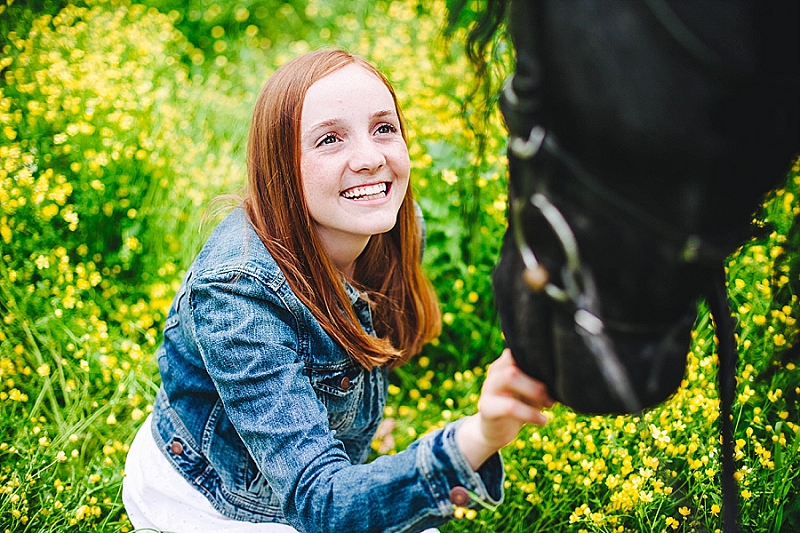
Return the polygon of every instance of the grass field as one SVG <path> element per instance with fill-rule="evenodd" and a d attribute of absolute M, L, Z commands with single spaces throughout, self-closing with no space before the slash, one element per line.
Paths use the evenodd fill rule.
<path fill-rule="evenodd" d="M 370 58 L 394 81 L 411 130 L 412 180 L 429 225 L 425 265 L 442 300 L 444 332 L 416 361 L 393 373 L 386 415 L 392 430 L 374 442 L 375 453 L 394 453 L 427 431 L 473 411 L 485 367 L 504 348 L 489 281 L 506 221 L 505 131 L 491 100 L 481 96 L 457 35 L 450 42 L 440 39 L 444 2 L 310 0 L 283 2 L 148 1 L 145 5 L 109 0 L 80 2 L 20 2 L 0 4 L 0 464 L 0 532 L 132 531 L 119 498 L 125 455 L 134 434 L 149 411 L 160 380 L 153 357 L 167 309 L 182 274 L 215 219 L 204 219 L 209 202 L 219 194 L 236 192 L 244 183 L 243 142 L 256 92 L 268 75 L 291 57 L 318 46 L 340 46 Z M 718 532 L 721 510 L 716 345 L 709 313 L 700 301 L 684 384 L 670 401 L 638 416 L 587 417 L 556 406 L 546 428 L 526 428 L 503 453 L 507 471 L 505 502 L 495 510 L 463 511 L 442 532 Z M 789 162 L 787 182 L 767 196 L 754 218 L 771 229 L 728 258 L 729 295 L 737 320 L 737 340 L 741 357 L 734 414 L 736 463 L 744 531 L 764 533 L 800 532 L 799 350 L 800 231 L 794 221 L 800 212 L 800 160 Z M 509 71 L 510 51 L 501 39 L 492 49 L 497 81 Z"/>

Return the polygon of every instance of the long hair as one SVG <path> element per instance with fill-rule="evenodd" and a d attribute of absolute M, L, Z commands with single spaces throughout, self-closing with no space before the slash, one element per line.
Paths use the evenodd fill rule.
<path fill-rule="evenodd" d="M 290 287 L 311 312 L 323 328 L 359 364 L 368 369 L 377 366 L 399 366 L 418 353 L 426 342 L 438 336 L 441 326 L 438 301 L 431 285 L 421 268 L 421 229 L 415 211 L 412 187 L 407 188 L 394 228 L 386 233 L 373 236 L 355 264 L 353 285 L 371 299 L 376 336 L 369 336 L 360 326 L 342 282 L 343 278 L 321 244 L 306 203 L 300 173 L 300 128 L 302 107 L 308 88 L 318 80 L 350 64 L 355 64 L 374 74 L 389 89 L 397 110 L 404 140 L 406 131 L 395 93 L 389 81 L 365 59 L 340 50 L 318 50 L 298 57 L 280 67 L 264 85 L 256 102 L 249 133 L 247 153 L 247 192 L 243 204 L 250 222 L 286 277 Z"/>
<path fill-rule="evenodd" d="M 458 28 L 465 27 L 468 31 L 465 49 L 468 60 L 475 66 L 479 81 L 485 81 L 484 78 L 487 74 L 488 63 L 486 57 L 487 50 L 505 21 L 506 16 L 511 0 L 481 0 L 476 4 L 467 0 L 451 0 L 446 7 L 447 19 L 444 31 L 445 37 L 451 38 Z"/>

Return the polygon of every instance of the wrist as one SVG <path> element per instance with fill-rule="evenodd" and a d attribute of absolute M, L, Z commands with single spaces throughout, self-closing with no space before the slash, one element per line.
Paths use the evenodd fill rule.
<path fill-rule="evenodd" d="M 484 436 L 481 427 L 480 415 L 476 414 L 465 418 L 456 430 L 455 438 L 458 448 L 473 470 L 477 471 L 484 462 L 496 452 L 499 448 L 488 441 Z"/>

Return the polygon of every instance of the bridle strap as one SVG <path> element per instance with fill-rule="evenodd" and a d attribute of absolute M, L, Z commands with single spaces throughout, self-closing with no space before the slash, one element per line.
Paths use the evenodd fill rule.
<path fill-rule="evenodd" d="M 722 473 L 721 477 L 723 505 L 723 530 L 727 533 L 735 533 L 739 531 L 738 518 L 738 493 L 735 476 L 733 437 L 732 406 L 735 398 L 737 353 L 735 335 L 735 321 L 731 314 L 729 301 L 727 296 L 726 279 L 724 268 L 719 268 L 712 282 L 708 298 L 708 302 L 717 327 L 719 363 L 718 375 L 722 442 L 721 447 Z"/>

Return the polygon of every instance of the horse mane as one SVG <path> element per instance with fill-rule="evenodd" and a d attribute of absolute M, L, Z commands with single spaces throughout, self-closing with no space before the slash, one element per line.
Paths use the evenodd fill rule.
<path fill-rule="evenodd" d="M 486 139 L 480 132 L 484 130 L 491 118 L 499 109 L 499 98 L 503 84 L 508 74 L 513 71 L 513 47 L 506 23 L 511 0 L 452 0 L 447 2 L 445 23 L 442 34 L 445 45 L 443 50 L 449 50 L 448 44 L 457 39 L 464 45 L 464 55 L 473 68 L 474 83 L 470 83 L 467 96 L 461 103 L 461 117 L 466 127 L 476 133 L 476 144 L 473 152 L 484 156 Z M 466 33 L 465 39 L 462 32 Z"/>
<path fill-rule="evenodd" d="M 452 37 L 458 29 L 464 28 L 468 31 L 465 46 L 466 56 L 475 67 L 479 78 L 484 81 L 488 67 L 487 52 L 495 41 L 499 32 L 504 24 L 510 0 L 478 0 L 474 2 L 467 0 L 455 0 L 447 4 L 447 20 L 444 33 L 446 37 Z M 468 9 L 467 3 L 478 5 L 478 10 Z"/>

